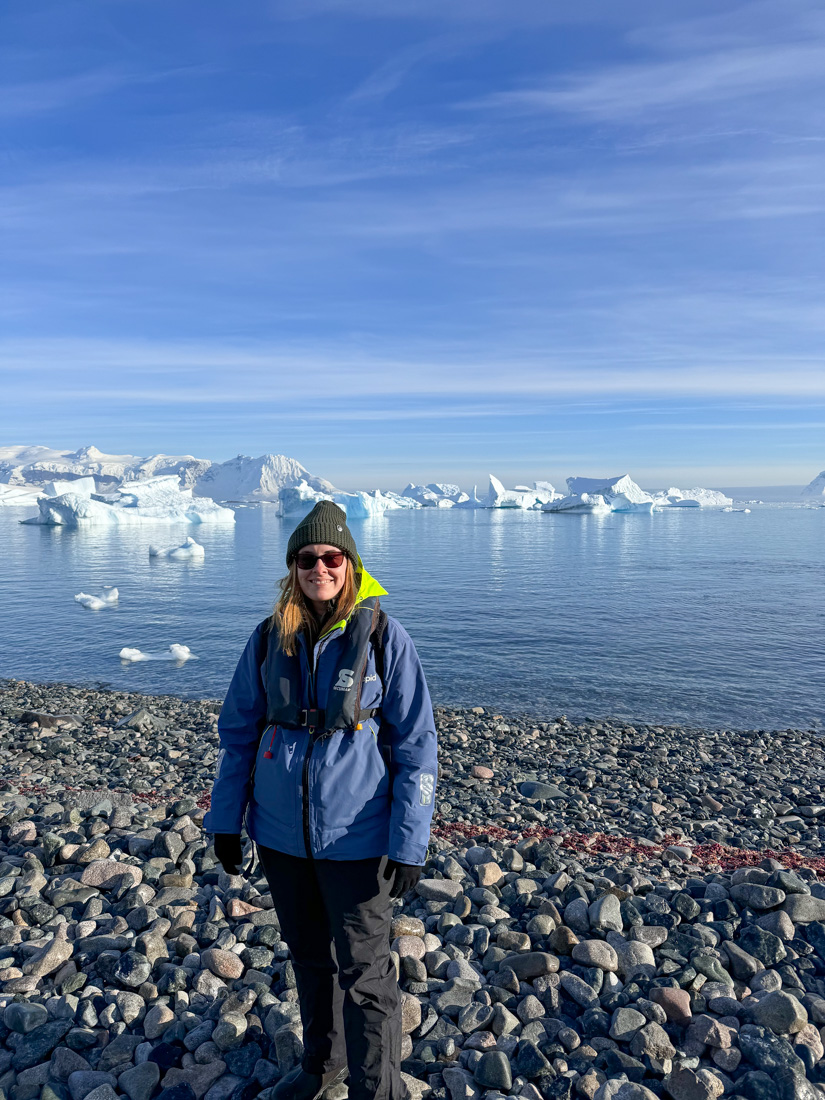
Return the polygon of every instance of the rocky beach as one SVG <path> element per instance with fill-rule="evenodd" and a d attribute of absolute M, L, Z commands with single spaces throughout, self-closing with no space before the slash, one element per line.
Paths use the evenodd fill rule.
<path fill-rule="evenodd" d="M 396 908 L 393 934 L 403 998 L 403 1067 L 413 1100 L 499 1100 L 506 1095 L 538 1100 L 711 1100 L 722 1095 L 750 1100 L 814 1100 L 825 1092 L 825 826 L 825 760 L 821 731 L 734 731 L 507 714 L 439 706 L 440 770 L 431 849 L 422 881 Z M 265 881 L 255 866 L 247 878 L 225 876 L 202 829 L 218 748 L 218 701 L 5 680 L 0 697 L 0 1100 L 240 1100 L 263 1099 L 302 1051 L 294 976 Z M 347 1087 L 337 1085 L 329 1100 L 342 1100 Z"/>

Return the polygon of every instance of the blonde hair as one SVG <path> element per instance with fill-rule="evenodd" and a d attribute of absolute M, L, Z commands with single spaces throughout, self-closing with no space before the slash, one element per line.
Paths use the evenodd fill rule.
<path fill-rule="evenodd" d="M 287 655 L 294 656 L 297 651 L 297 637 L 303 629 L 311 636 L 335 614 L 336 620 L 348 620 L 355 607 L 359 587 L 353 562 L 347 557 L 347 568 L 343 586 L 337 597 L 329 602 L 329 610 L 325 620 L 319 624 L 300 586 L 296 561 L 292 561 L 287 574 L 279 582 L 280 593 L 270 620 L 270 629 L 277 631 L 281 648 Z"/>

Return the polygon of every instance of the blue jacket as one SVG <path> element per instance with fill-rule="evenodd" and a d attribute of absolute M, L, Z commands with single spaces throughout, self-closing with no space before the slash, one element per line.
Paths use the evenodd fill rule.
<path fill-rule="evenodd" d="M 263 658 L 263 623 L 252 633 L 235 671 L 219 719 L 220 750 L 209 810 L 203 826 L 213 833 L 239 833 L 245 818 L 248 833 L 256 843 L 294 856 L 344 860 L 362 859 L 386 854 L 401 863 L 419 865 L 425 863 L 437 771 L 437 739 L 430 696 L 414 644 L 399 622 L 388 616 L 384 647 L 384 683 L 377 676 L 374 652 L 370 649 L 360 703 L 364 710 L 380 707 L 380 712 L 355 733 L 338 730 L 312 744 L 308 730 L 265 726 L 266 696 L 261 670 Z M 319 640 L 314 647 L 317 707 L 324 708 L 342 645 L 344 626 L 340 622 Z M 385 593 L 359 563 L 359 598 Z M 305 643 L 299 647 L 302 687 L 308 708 L 309 656 Z"/>

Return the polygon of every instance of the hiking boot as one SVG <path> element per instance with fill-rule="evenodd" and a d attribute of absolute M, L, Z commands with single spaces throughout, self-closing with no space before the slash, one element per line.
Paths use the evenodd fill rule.
<path fill-rule="evenodd" d="M 274 1085 L 272 1093 L 273 1100 L 318 1100 L 327 1089 L 344 1080 L 347 1074 L 347 1068 L 333 1069 L 322 1075 L 305 1072 L 299 1065 Z"/>

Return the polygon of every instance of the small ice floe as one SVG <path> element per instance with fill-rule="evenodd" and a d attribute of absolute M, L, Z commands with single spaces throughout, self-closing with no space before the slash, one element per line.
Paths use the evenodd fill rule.
<path fill-rule="evenodd" d="M 203 560 L 205 556 L 205 548 L 189 535 L 182 545 L 164 550 L 150 545 L 149 556 L 155 558 L 162 558 L 174 560 Z"/>
<path fill-rule="evenodd" d="M 74 596 L 75 601 L 79 603 L 84 607 L 90 610 L 97 611 L 110 607 L 117 603 L 119 598 L 119 593 L 117 588 L 112 586 L 105 586 L 99 595 L 79 593 Z"/>
<path fill-rule="evenodd" d="M 730 506 L 722 508 L 722 512 L 729 513 L 735 513 L 733 512 L 741 513 L 750 514 L 751 509 L 746 507 L 744 508 L 738 508 Z"/>
<path fill-rule="evenodd" d="M 199 659 L 191 651 L 188 646 L 177 644 L 171 644 L 167 651 L 158 653 L 144 652 L 136 648 L 124 647 L 119 654 L 121 660 L 129 662 L 154 661 L 173 661 L 181 663 L 191 659 Z"/>

